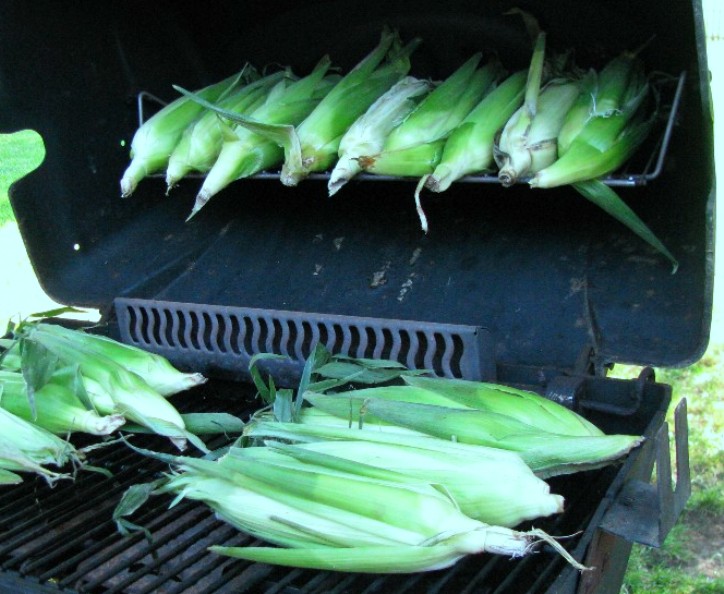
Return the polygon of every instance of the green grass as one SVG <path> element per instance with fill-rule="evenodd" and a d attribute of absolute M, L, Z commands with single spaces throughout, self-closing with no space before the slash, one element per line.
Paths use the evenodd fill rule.
<path fill-rule="evenodd" d="M 673 428 L 673 408 L 683 396 L 687 399 L 689 430 L 689 446 L 692 486 L 692 495 L 678 522 L 660 549 L 634 546 L 621 594 L 703 594 L 724 592 L 724 402 L 721 396 L 724 392 L 724 345 L 714 343 L 702 359 L 690 367 L 679 369 L 657 370 L 657 381 L 674 386 L 674 399 L 668 415 L 669 426 Z M 613 370 L 616 377 L 635 377 L 639 368 L 623 367 Z"/>
<path fill-rule="evenodd" d="M 45 149 L 42 139 L 38 133 L 32 130 L 25 130 L 10 134 L 0 134 L 0 226 L 15 219 L 8 198 L 8 191 L 11 184 L 36 168 L 41 164 L 45 156 Z"/>

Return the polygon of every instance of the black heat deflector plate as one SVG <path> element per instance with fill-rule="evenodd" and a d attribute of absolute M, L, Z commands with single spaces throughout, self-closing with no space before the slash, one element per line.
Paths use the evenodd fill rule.
<path fill-rule="evenodd" d="M 436 376 L 491 381 L 496 378 L 492 338 L 486 330 L 473 326 L 308 313 L 124 298 L 117 298 L 114 303 L 121 341 L 162 355 L 176 364 L 219 377 L 240 380 L 250 380 L 249 363 L 254 354 L 267 353 L 283 355 L 284 359 L 266 359 L 258 362 L 260 369 L 273 375 L 278 385 L 293 385 L 299 378 L 306 359 L 316 344 L 325 345 L 330 352 L 357 357 L 393 359 L 411 368 L 432 370 Z"/>

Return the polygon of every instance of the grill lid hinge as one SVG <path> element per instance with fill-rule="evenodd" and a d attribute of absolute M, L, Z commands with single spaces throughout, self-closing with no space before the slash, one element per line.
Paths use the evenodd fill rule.
<path fill-rule="evenodd" d="M 655 458 L 656 472 L 656 484 L 651 484 L 635 479 L 625 483 L 615 500 L 604 516 L 600 525 L 603 530 L 632 542 L 659 548 L 682 512 L 691 493 L 691 488 L 688 445 L 688 430 L 686 400 L 682 399 L 675 409 L 674 422 L 675 432 L 676 472 L 676 486 L 672 488 L 671 456 L 668 429 L 668 423 L 664 422 L 649 445 Z"/>

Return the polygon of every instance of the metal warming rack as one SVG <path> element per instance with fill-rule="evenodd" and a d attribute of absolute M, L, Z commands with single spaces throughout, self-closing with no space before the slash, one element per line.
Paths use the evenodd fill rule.
<path fill-rule="evenodd" d="M 635 187 L 642 186 L 658 178 L 662 172 L 686 81 L 686 73 L 684 70 L 677 78 L 672 80 L 673 84 L 664 85 L 664 88 L 668 87 L 669 97 L 663 97 L 665 117 L 665 124 L 659 127 L 659 133 L 653 143 L 647 143 L 649 152 L 647 159 L 636 158 L 634 163 L 630 162 L 619 170 L 607 176 L 602 180 L 608 185 L 614 187 Z M 141 91 L 137 96 L 138 126 L 140 127 L 147 119 L 148 107 L 157 109 L 166 105 L 165 101 L 146 91 Z M 456 183 L 472 183 L 497 184 L 501 183 L 496 175 L 486 173 L 465 176 Z M 406 178 L 384 175 L 377 175 L 362 173 L 355 178 L 359 181 L 410 181 Z M 279 172 L 261 172 L 252 176 L 257 179 L 279 180 Z M 309 180 L 329 181 L 329 173 L 310 173 Z M 197 173 L 191 173 L 186 176 L 192 178 L 204 177 Z M 528 182 L 528 178 L 522 178 L 515 183 L 524 184 Z M 154 174 L 150 177 L 161 178 L 163 174 Z"/>

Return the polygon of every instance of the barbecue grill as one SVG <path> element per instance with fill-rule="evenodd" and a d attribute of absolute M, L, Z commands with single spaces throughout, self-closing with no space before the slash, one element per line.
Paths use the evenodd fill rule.
<path fill-rule="evenodd" d="M 566 513 L 534 523 L 552 535 L 574 535 L 562 542 L 577 559 L 597 568 L 582 575 L 547 548 L 517 561 L 488 555 L 466 559 L 448 570 L 413 575 L 385 576 L 292 570 L 218 557 L 205 550 L 210 544 L 245 545 L 254 540 L 216 520 L 207 508 L 188 501 L 168 510 L 169 498 L 155 497 L 131 519 L 148 530 L 121 537 L 112 519 L 113 509 L 127 486 L 153 480 L 165 467 L 120 445 L 93 452 L 91 463 L 111 469 L 113 477 L 83 472 L 74 483 L 51 487 L 32 479 L 0 493 L 0 590 L 4 592 L 172 593 L 251 592 L 492 592 L 618 593 L 633 541 L 659 547 L 689 495 L 685 401 L 675 414 L 676 487 L 673 491 L 668 427 L 663 419 L 672 399 L 672 388 L 656 382 L 650 366 L 688 365 L 706 350 L 712 306 L 714 186 L 712 120 L 700 1 L 429 1 L 381 3 L 336 2 L 200 3 L 143 2 L 7 3 L 0 26 L 0 129 L 35 128 L 45 140 L 47 156 L 39 170 L 12 186 L 10 199 L 33 265 L 46 292 L 58 302 L 100 309 L 104 333 L 164 355 L 178 366 L 206 373 L 211 381 L 178 397 L 180 410 L 225 410 L 245 417 L 258 407 L 248 373 L 249 358 L 262 351 L 287 355 L 284 360 L 263 362 L 280 384 L 293 385 L 315 344 L 355 356 L 391 358 L 441 376 L 488 380 L 532 389 L 579 411 L 607 432 L 645 434 L 646 442 L 619 465 L 550 480 L 568 503 Z M 424 43 L 413 58 L 413 75 L 442 77 L 476 51 L 497 51 L 507 68 L 526 68 L 531 46 L 521 22 L 504 13 L 514 5 L 535 13 L 554 47 L 574 47 L 578 62 L 599 66 L 621 50 L 642 47 L 647 69 L 672 75 L 661 96 L 666 112 L 651 139 L 622 171 L 607 179 L 681 262 L 677 271 L 629 231 L 568 188 L 534 191 L 522 184 L 504 189 L 489 175 L 470 176 L 441 195 L 423 195 L 431 231 L 420 232 L 410 181 L 361 177 L 329 200 L 323 173 L 287 189 L 273 171 L 233 184 L 186 224 L 199 180 L 186 179 L 167 197 L 162 178 L 144 180 L 131 198 L 120 200 L 118 182 L 128 159 L 128 144 L 150 96 L 172 100 L 171 83 L 194 89 L 222 79 L 245 64 L 284 64 L 306 73 L 325 52 L 345 71 L 373 46 L 384 23 L 398 28 L 404 39 L 419 35 Z M 644 366 L 637 380 L 612 379 L 606 373 L 615 362 Z M 161 450 L 167 446 L 161 438 L 138 436 L 139 446 Z"/>

